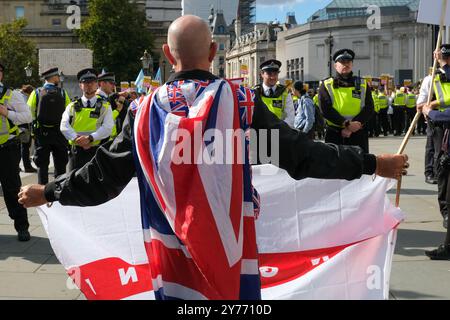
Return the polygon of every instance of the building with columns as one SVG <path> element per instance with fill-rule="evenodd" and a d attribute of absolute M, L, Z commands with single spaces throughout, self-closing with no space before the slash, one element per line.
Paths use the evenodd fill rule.
<path fill-rule="evenodd" d="M 416 22 L 419 0 L 374 0 L 369 3 L 377 6 L 380 10 L 380 20 L 377 21 L 375 13 L 363 0 L 348 1 L 344 0 L 334 0 L 326 7 L 313 14 L 305 24 L 278 33 L 276 48 L 276 56 L 283 64 L 281 71 L 280 78 L 290 78 L 296 80 L 302 80 L 316 85 L 319 81 L 329 76 L 331 56 L 336 50 L 346 48 L 354 50 L 356 54 L 356 58 L 354 62 L 354 72 L 375 77 L 384 74 L 390 74 L 395 77 L 395 84 L 402 84 L 404 79 L 410 79 L 415 82 L 423 78 L 432 64 L 432 54 L 435 45 L 433 27 L 425 24 L 420 24 Z"/>

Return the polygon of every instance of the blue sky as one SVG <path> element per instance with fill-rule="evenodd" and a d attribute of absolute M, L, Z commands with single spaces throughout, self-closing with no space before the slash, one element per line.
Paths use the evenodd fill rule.
<path fill-rule="evenodd" d="M 298 24 L 304 23 L 313 13 L 329 4 L 332 0 L 256 0 L 256 22 L 263 22 L 274 21 L 276 18 L 280 23 L 285 21 L 287 12 L 295 12 L 296 17 Z"/>

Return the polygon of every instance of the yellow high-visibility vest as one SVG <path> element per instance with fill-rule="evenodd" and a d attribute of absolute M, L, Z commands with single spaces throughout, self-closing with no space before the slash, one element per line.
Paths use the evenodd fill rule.
<path fill-rule="evenodd" d="M 102 121 L 107 110 L 110 106 L 109 102 L 103 100 L 99 98 L 98 99 L 95 105 L 89 108 L 84 107 L 80 106 L 81 102 L 81 99 L 71 103 L 69 106 L 69 111 L 72 116 L 71 126 L 77 134 L 82 135 L 90 135 L 98 130 L 102 124 Z M 93 146 L 99 145 L 101 141 L 100 140 L 96 140 L 92 142 Z M 75 141 L 70 140 L 68 144 L 75 145 Z M 78 105 L 76 109 L 77 103 Z"/>
<path fill-rule="evenodd" d="M 12 125 L 12 121 L 11 123 L 8 118 L 2 115 L 1 117 L 0 115 L 0 145 L 4 144 L 5 143 L 9 140 L 9 135 L 13 134 L 17 136 L 19 135 L 19 129 L 17 125 Z M 0 100 L 0 104 L 7 105 L 7 103 L 11 100 L 13 93 L 12 89 L 7 89 L 5 93 L 1 99 Z"/>
<path fill-rule="evenodd" d="M 364 79 L 360 87 L 360 91 L 356 93 L 356 87 L 344 87 L 334 88 L 334 79 L 330 78 L 326 80 L 324 82 L 325 87 L 329 94 L 331 99 L 333 108 L 342 116 L 347 120 L 351 120 L 357 115 L 358 115 L 365 106 L 366 95 L 367 89 L 367 83 Z M 327 124 L 339 127 L 344 127 L 340 124 L 336 124 L 326 119 Z"/>
<path fill-rule="evenodd" d="M 441 81 L 441 75 L 436 75 L 435 79 L 434 80 L 434 92 L 436 96 L 436 98 L 439 104 L 439 109 L 440 111 L 444 111 L 445 109 L 450 107 L 450 82 L 446 82 Z"/>

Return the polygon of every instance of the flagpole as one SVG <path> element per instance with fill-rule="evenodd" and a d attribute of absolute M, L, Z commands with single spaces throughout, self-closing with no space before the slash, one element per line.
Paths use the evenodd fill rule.
<path fill-rule="evenodd" d="M 413 132 L 422 113 L 417 111 L 416 114 L 403 140 L 397 153 L 399 155 L 403 153 L 407 143 L 408 143 L 409 139 Z M 443 0 L 440 21 L 440 26 L 436 46 L 436 50 L 439 50 L 442 40 L 443 31 L 446 13 L 448 0 Z M 436 58 L 434 60 L 432 72 L 431 80 L 428 93 L 428 100 L 427 102 L 428 106 L 431 102 L 432 96 L 432 90 L 438 62 Z M 400 176 L 397 183 L 397 187 L 396 198 L 395 203 L 396 207 L 399 207 L 400 195 L 401 189 L 402 177 Z"/>

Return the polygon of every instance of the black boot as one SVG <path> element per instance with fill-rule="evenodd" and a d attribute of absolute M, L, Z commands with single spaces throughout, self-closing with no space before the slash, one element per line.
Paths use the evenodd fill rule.
<path fill-rule="evenodd" d="M 443 245 L 442 243 L 437 249 L 429 251 L 425 251 L 425 254 L 432 260 L 450 260 L 450 249 L 448 245 Z"/>

